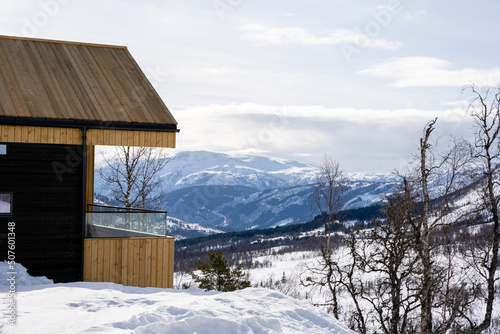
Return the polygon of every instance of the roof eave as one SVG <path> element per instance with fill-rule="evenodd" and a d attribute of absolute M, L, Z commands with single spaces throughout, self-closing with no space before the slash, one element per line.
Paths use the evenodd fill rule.
<path fill-rule="evenodd" d="M 172 132 L 180 132 L 177 128 L 177 124 L 168 124 L 121 122 L 109 122 L 85 120 L 54 119 L 42 118 L 12 117 L 0 116 L 0 125 L 34 126 L 51 127 L 78 128 L 95 129 L 118 130 L 145 131 Z"/>

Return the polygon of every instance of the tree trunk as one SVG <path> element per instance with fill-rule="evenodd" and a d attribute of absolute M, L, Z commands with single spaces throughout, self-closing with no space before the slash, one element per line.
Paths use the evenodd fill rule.
<path fill-rule="evenodd" d="M 436 120 L 435 118 L 434 120 L 430 122 L 426 128 L 424 137 L 420 143 L 420 172 L 422 192 L 422 211 L 420 219 L 421 219 L 421 232 L 420 255 L 422 263 L 422 285 L 420 294 L 421 298 L 421 334 L 432 334 L 432 270 L 431 265 L 429 220 L 429 207 L 430 199 L 428 191 L 428 177 L 430 173 L 429 168 L 427 165 L 427 151 L 430 147 L 429 138 Z"/>
<path fill-rule="evenodd" d="M 495 193 L 494 169 L 493 164 L 499 158 L 498 144 L 498 140 L 500 133 L 500 86 L 489 102 L 488 91 L 483 95 L 472 86 L 471 89 L 476 96 L 469 106 L 469 112 L 475 120 L 477 128 L 476 137 L 476 147 L 480 151 L 476 153 L 476 157 L 481 158 L 486 164 L 486 169 L 484 173 L 487 179 L 486 192 L 486 206 L 492 215 L 493 225 L 491 251 L 491 262 L 487 267 L 488 271 L 487 282 L 486 312 L 483 321 L 478 326 L 471 328 L 471 333 L 478 334 L 489 328 L 491 324 L 493 307 L 495 296 L 495 289 L 494 284 L 496 280 L 496 273 L 498 265 L 498 258 L 500 235 L 500 225 L 498 211 L 498 199 Z M 477 106 L 480 110 L 475 110 Z"/>
<path fill-rule="evenodd" d="M 483 322 L 476 328 L 471 333 L 478 334 L 490 327 L 495 296 L 495 289 L 494 285 L 496 278 L 496 273 L 498 265 L 498 258 L 500 234 L 500 225 L 498 211 L 498 205 L 494 190 L 494 186 L 492 160 L 490 152 L 490 147 L 488 144 L 485 148 L 487 163 L 487 192 L 489 208 L 492 215 L 493 223 L 493 230 L 492 253 L 491 262 L 488 268 L 487 287 L 486 310 L 485 316 Z"/>

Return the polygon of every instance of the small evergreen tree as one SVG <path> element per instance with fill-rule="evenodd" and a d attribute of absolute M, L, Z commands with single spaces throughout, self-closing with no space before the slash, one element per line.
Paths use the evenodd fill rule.
<path fill-rule="evenodd" d="M 192 272 L 189 273 L 200 288 L 206 291 L 214 290 L 226 292 L 243 289 L 251 286 L 251 282 L 247 280 L 242 270 L 242 265 L 241 263 L 232 270 L 228 266 L 227 261 L 222 252 L 219 251 L 215 252 L 208 252 L 209 260 L 207 263 L 200 260 L 197 263 L 197 268 L 202 272 L 202 276 L 198 276 Z"/>

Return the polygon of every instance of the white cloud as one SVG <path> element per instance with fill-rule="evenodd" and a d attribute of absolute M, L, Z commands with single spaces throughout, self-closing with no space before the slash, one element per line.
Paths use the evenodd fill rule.
<path fill-rule="evenodd" d="M 467 133 L 463 124 L 464 104 L 455 101 L 462 98 L 459 87 L 473 82 L 478 86 L 500 83 L 500 70 L 496 69 L 494 45 L 498 45 L 500 37 L 491 28 L 500 3 L 492 2 L 481 8 L 450 1 L 417 3 L 390 1 L 374 3 L 342 0 L 328 1 L 283 1 L 222 1 L 229 5 L 222 21 L 211 1 L 193 0 L 149 1 L 75 1 L 42 0 L 38 1 L 6 1 L 0 16 L 0 34 L 23 35 L 28 19 L 35 27 L 36 37 L 107 44 L 126 45 L 179 122 L 178 149 L 201 149 L 266 151 L 273 155 L 320 160 L 324 153 L 342 157 L 345 167 L 360 170 L 377 166 L 393 167 L 398 156 L 407 154 L 418 140 L 422 126 L 430 119 L 438 116 L 440 125 L 446 132 Z M 441 58 L 421 57 L 396 58 L 379 64 L 388 52 L 394 52 L 396 56 L 437 55 Z M 445 61 L 454 58 L 458 52 L 461 64 Z M 435 18 L 446 18 L 446 25 Z M 355 72 L 364 68 L 363 77 Z M 254 45 L 282 47 L 258 48 Z M 396 89 L 383 84 L 410 89 Z M 59 8 L 48 6 L 58 2 Z"/>
<path fill-rule="evenodd" d="M 464 130 L 468 121 L 462 108 L 456 107 L 445 107 L 431 110 L 411 109 L 399 109 L 351 108 L 320 106 L 306 106 L 292 105 L 286 106 L 249 103 L 233 103 L 229 104 L 215 104 L 195 107 L 183 106 L 174 106 L 181 131 L 178 136 L 177 150 L 192 150 L 203 149 L 224 152 L 232 151 L 259 152 L 280 152 L 280 157 L 297 158 L 300 153 L 303 159 L 313 163 L 317 163 L 325 153 L 336 157 L 349 170 L 358 170 L 380 168 L 387 170 L 397 167 L 415 148 L 424 125 L 431 119 L 439 117 L 438 123 L 443 132 L 457 134 Z"/>
<path fill-rule="evenodd" d="M 358 30 L 342 29 L 337 29 L 322 36 L 316 35 L 307 31 L 306 29 L 299 27 L 292 27 L 272 28 L 257 24 L 240 26 L 240 30 L 244 32 L 242 38 L 253 42 L 257 45 L 288 44 L 291 45 L 330 45 L 351 44 L 365 48 L 375 48 L 395 50 L 402 46 L 401 42 L 391 41 L 380 38 L 374 38 L 370 37 Z"/>
<path fill-rule="evenodd" d="M 449 107 L 461 108 L 459 109 L 463 110 L 467 110 L 467 107 L 470 105 L 471 101 L 469 100 L 457 100 L 455 101 L 446 101 L 441 103 L 441 105 Z"/>
<path fill-rule="evenodd" d="M 369 124 L 399 123 L 407 121 L 426 120 L 436 117 L 447 117 L 456 112 L 455 108 L 435 110 L 429 110 L 406 108 L 396 109 L 392 110 L 388 109 L 337 107 L 331 107 L 318 105 L 314 106 L 284 105 L 268 105 L 252 103 L 231 103 L 229 104 L 216 104 L 194 107 L 184 106 L 183 111 L 195 116 L 197 119 L 205 117 L 219 121 L 225 118 L 236 118 L 240 119 L 251 118 L 259 118 L 265 120 L 269 118 L 276 117 L 292 120 L 298 120 L 302 122 L 319 121 L 343 121 L 360 124 L 371 123 Z M 463 108 L 459 110 L 463 113 Z"/>
<path fill-rule="evenodd" d="M 477 86 L 492 86 L 500 83 L 500 68 L 481 69 L 473 68 L 453 69 L 451 63 L 447 61 L 437 58 L 413 56 L 393 59 L 376 64 L 365 70 L 360 71 L 359 73 L 393 80 L 391 86 L 398 87 L 425 87 L 448 86 L 463 86 L 473 83 Z"/>
<path fill-rule="evenodd" d="M 426 15 L 427 14 L 425 10 L 418 10 L 415 12 L 408 12 L 408 11 L 401 13 L 400 17 L 401 17 L 402 20 L 409 21 L 419 21 L 423 19 Z"/>

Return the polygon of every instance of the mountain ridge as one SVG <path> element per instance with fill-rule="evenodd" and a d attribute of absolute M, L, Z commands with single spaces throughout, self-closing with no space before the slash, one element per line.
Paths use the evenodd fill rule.
<path fill-rule="evenodd" d="M 212 229 L 225 232 L 264 228 L 309 222 L 319 212 L 310 204 L 311 192 L 311 185 L 318 170 L 312 165 L 296 161 L 255 155 L 235 155 L 206 151 L 184 151 L 176 153 L 159 173 L 162 190 L 161 198 L 162 202 L 160 209 L 168 211 L 173 221 L 182 221 L 185 225 L 176 227 L 172 226 L 180 237 L 194 236 L 187 226 L 198 226 L 200 236 L 208 234 Z M 389 174 L 360 173 L 348 174 L 349 185 L 346 197 L 346 209 L 367 206 L 379 203 L 392 188 L 393 180 Z M 97 176 L 95 189 L 96 197 L 102 198 L 110 195 L 109 187 Z"/>

